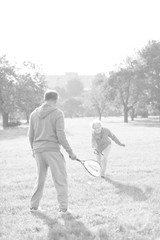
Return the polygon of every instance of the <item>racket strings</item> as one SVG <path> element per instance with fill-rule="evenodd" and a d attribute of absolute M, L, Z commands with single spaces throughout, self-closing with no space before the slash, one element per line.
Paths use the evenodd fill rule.
<path fill-rule="evenodd" d="M 91 160 L 87 160 L 89 161 L 85 161 L 84 164 L 85 168 L 89 171 L 88 172 L 94 176 L 100 176 L 100 168 L 101 170 L 99 163 L 95 161 Z"/>

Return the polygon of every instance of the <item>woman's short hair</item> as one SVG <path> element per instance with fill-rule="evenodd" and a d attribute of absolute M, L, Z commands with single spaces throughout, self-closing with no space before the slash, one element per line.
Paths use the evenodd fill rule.
<path fill-rule="evenodd" d="M 97 125 L 100 125 L 102 128 L 102 122 L 99 120 L 95 120 L 91 122 L 91 128 L 93 128 Z"/>
<path fill-rule="evenodd" d="M 44 95 L 45 102 L 46 101 L 50 100 L 57 101 L 58 97 L 58 95 L 57 91 L 53 90 L 47 90 Z"/>

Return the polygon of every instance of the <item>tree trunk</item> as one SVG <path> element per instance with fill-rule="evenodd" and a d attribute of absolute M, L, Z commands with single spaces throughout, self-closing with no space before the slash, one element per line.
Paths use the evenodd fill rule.
<path fill-rule="evenodd" d="M 8 120 L 9 114 L 8 113 L 4 113 L 2 114 L 3 128 L 9 127 L 8 126 Z"/>
<path fill-rule="evenodd" d="M 102 114 L 100 110 L 99 113 L 99 121 L 101 121 Z"/>
<path fill-rule="evenodd" d="M 124 107 L 124 122 L 127 123 L 128 123 L 128 108 L 126 107 Z"/>
<path fill-rule="evenodd" d="M 132 106 L 131 111 L 131 115 L 130 113 L 131 119 L 133 122 L 134 120 L 135 114 L 135 110 Z"/>
<path fill-rule="evenodd" d="M 28 125 L 29 122 L 29 116 L 26 112 L 26 119 Z"/>

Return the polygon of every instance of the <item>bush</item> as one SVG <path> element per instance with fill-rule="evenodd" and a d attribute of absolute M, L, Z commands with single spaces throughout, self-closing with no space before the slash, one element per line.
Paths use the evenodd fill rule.
<path fill-rule="evenodd" d="M 6 127 L 15 127 L 21 125 L 21 122 L 19 121 L 15 121 L 11 122 L 8 122 L 8 126 Z"/>

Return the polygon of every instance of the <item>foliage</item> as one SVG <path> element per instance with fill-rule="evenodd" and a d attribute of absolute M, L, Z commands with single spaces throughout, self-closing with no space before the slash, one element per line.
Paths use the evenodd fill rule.
<path fill-rule="evenodd" d="M 3 55 L 0 59 L 0 112 L 2 113 L 3 119 L 3 127 L 7 127 L 8 123 L 8 116 L 10 112 L 13 112 L 16 106 L 15 105 L 16 87 L 15 87 L 17 79 L 16 81 L 15 67 L 8 61 L 6 55 Z"/>
<path fill-rule="evenodd" d="M 8 112 L 12 109 L 14 108 L 15 92 L 15 87 L 16 79 L 15 68 L 10 63 L 7 59 L 5 55 L 0 58 L 0 110 L 3 114 L 3 112 Z"/>
<path fill-rule="evenodd" d="M 69 97 L 76 97 L 81 95 L 83 91 L 84 87 L 83 84 L 79 78 L 75 78 L 68 80 L 68 81 L 65 87 L 67 93 Z"/>
<path fill-rule="evenodd" d="M 105 75 L 103 74 L 97 74 L 92 84 L 92 88 L 90 92 L 89 98 L 90 102 L 90 107 L 93 107 L 96 111 L 98 114 L 100 120 L 102 116 L 107 107 L 110 105 L 110 89 L 108 84 L 107 83 L 107 79 Z"/>
<path fill-rule="evenodd" d="M 67 117 L 78 117 L 82 115 L 82 103 L 80 99 L 71 97 L 72 98 L 69 98 L 63 102 L 60 106 L 64 112 L 66 118 Z"/>
<path fill-rule="evenodd" d="M 141 63 L 141 68 L 144 73 L 145 79 L 146 80 L 148 85 L 147 88 L 148 98 L 150 102 L 159 112 L 160 115 L 160 42 L 154 41 L 149 41 L 147 45 L 140 51 L 139 52 L 139 56 L 140 54 L 142 65 Z"/>
<path fill-rule="evenodd" d="M 93 108 L 93 104 L 92 104 L 90 95 L 90 93 L 91 95 L 90 90 L 87 91 L 82 94 L 82 105 L 84 110 L 83 112 L 83 116 L 88 117 L 96 116 L 97 114 L 97 113 L 94 107 Z"/>
<path fill-rule="evenodd" d="M 59 96 L 59 101 L 62 102 L 66 99 L 68 98 L 68 94 L 65 87 L 62 87 L 56 86 L 54 89 L 58 92 Z"/>
<path fill-rule="evenodd" d="M 24 111 L 28 120 L 30 112 L 37 106 L 39 105 L 42 100 L 43 95 L 45 87 L 45 83 L 42 75 L 39 68 L 34 63 L 30 62 L 24 62 L 23 67 L 19 70 L 17 70 L 16 66 L 11 64 L 7 59 L 5 55 L 0 58 L 0 111 L 3 117 L 3 127 L 13 126 L 19 124 L 17 118 L 13 119 L 13 116 L 20 115 Z"/>
<path fill-rule="evenodd" d="M 117 70 L 119 71 L 114 71 L 110 72 L 109 83 L 112 88 L 114 92 L 114 96 L 115 104 L 119 107 L 123 106 L 124 116 L 124 122 L 128 122 L 128 113 L 130 110 L 135 108 L 140 100 L 143 94 L 144 87 L 144 83 L 140 72 L 138 62 L 135 60 L 130 59 L 132 58 L 127 58 L 126 62 L 126 66 L 121 67 Z"/>
<path fill-rule="evenodd" d="M 17 87 L 17 105 L 21 111 L 25 113 L 28 121 L 29 114 L 38 106 L 40 105 L 43 99 L 45 88 L 46 90 L 46 84 L 44 80 L 43 76 L 40 71 L 38 67 L 34 64 L 30 62 L 24 62 L 23 67 L 23 73 L 19 74 L 18 78 Z"/>
<path fill-rule="evenodd" d="M 66 117 L 76 117 L 83 116 L 84 112 L 83 103 L 81 97 L 81 96 L 83 93 L 83 85 L 79 78 L 73 78 L 69 80 L 68 80 L 67 84 L 63 87 L 56 86 L 55 89 L 59 94 L 60 98 L 59 101 L 58 106 L 63 110 Z"/>

